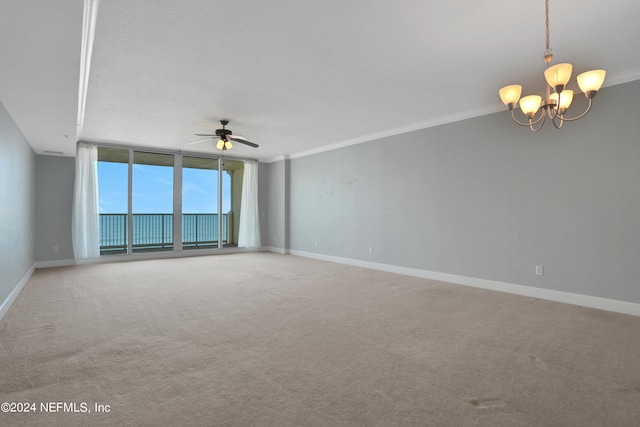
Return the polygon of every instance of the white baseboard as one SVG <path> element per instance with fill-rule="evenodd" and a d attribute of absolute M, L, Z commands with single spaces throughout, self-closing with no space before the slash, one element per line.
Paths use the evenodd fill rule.
<path fill-rule="evenodd" d="M 32 265 L 30 269 L 26 273 L 10 294 L 8 296 L 2 303 L 0 306 L 0 320 L 4 319 L 3 318 L 9 310 L 11 306 L 26 284 L 35 270 L 35 265 Z"/>
<path fill-rule="evenodd" d="M 640 316 L 640 304 L 629 302 L 547 289 L 477 278 L 410 268 L 359 260 L 325 255 L 304 251 L 290 250 L 289 252 L 293 255 L 350 265 L 365 268 L 400 274 L 473 287 L 559 302 L 626 314 Z"/>
<path fill-rule="evenodd" d="M 75 259 L 65 259 L 65 260 L 43 261 L 39 261 L 35 262 L 35 268 L 40 268 L 61 267 L 77 265 L 77 263 Z"/>

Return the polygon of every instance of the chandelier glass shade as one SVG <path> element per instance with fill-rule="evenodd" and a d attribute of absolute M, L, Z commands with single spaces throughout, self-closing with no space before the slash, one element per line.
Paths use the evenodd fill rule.
<path fill-rule="evenodd" d="M 499 95 L 502 101 L 510 110 L 513 121 L 519 125 L 528 127 L 533 131 L 538 131 L 544 124 L 547 117 L 551 120 L 556 128 L 560 129 L 565 121 L 572 121 L 580 119 L 590 111 L 593 99 L 603 84 L 606 72 L 602 70 L 594 70 L 585 72 L 577 76 L 578 86 L 588 100 L 588 105 L 585 111 L 574 117 L 566 117 L 565 114 L 573 102 L 574 91 L 565 89 L 571 78 L 573 65 L 566 63 L 562 63 L 551 66 L 549 65 L 553 56 L 549 47 L 549 0 L 545 0 L 546 14 L 546 48 L 544 60 L 547 65 L 544 74 L 546 82 L 546 95 L 544 99 L 538 95 L 530 95 L 522 97 L 522 86 L 517 84 L 505 86 L 499 90 Z M 526 117 L 526 121 L 522 122 L 516 118 L 514 111 L 518 103 L 522 112 Z"/>

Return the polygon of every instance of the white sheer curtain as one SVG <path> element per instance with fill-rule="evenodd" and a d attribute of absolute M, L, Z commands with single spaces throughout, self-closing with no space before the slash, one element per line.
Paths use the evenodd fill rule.
<path fill-rule="evenodd" d="M 257 165 L 257 161 L 244 161 L 244 169 L 242 190 L 241 203 L 241 210 L 239 224 L 238 246 L 243 247 L 256 248 L 260 247 L 260 222 L 258 204 L 258 188 Z"/>
<path fill-rule="evenodd" d="M 99 231 L 99 206 L 98 183 L 98 156 L 97 146 L 84 143 L 78 143 L 76 157 L 75 182 L 72 217 L 72 240 L 75 259 L 85 259 L 98 258 L 100 254 Z"/>

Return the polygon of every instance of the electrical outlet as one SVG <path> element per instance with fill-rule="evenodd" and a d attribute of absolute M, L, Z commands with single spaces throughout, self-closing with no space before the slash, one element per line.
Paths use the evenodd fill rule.
<path fill-rule="evenodd" d="M 54 253 L 58 253 L 59 249 L 59 247 L 57 246 L 53 246 L 53 248 L 52 249 Z"/>
<path fill-rule="evenodd" d="M 372 254 L 373 252 L 373 247 L 371 246 L 369 246 L 368 249 L 369 254 Z"/>
<path fill-rule="evenodd" d="M 544 267 L 540 265 L 536 265 L 538 266 L 535 266 L 535 274 L 538 276 L 543 276 L 544 272 Z"/>
<path fill-rule="evenodd" d="M 315 241 L 314 244 L 315 247 L 318 247 L 318 241 Z"/>

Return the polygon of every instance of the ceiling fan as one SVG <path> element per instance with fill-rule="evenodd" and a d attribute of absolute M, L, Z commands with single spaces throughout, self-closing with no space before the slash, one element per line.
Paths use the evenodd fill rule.
<path fill-rule="evenodd" d="M 219 120 L 223 127 L 220 129 L 216 129 L 214 134 L 203 134 L 199 133 L 194 135 L 199 136 L 206 136 L 207 138 L 197 141 L 190 143 L 194 144 L 214 139 L 216 136 L 218 139 L 216 146 L 216 148 L 220 150 L 227 150 L 233 147 L 231 140 L 254 148 L 258 148 L 258 144 L 252 142 L 243 137 L 238 135 L 234 135 L 230 129 L 226 129 L 226 125 L 230 122 L 227 120 Z"/>

